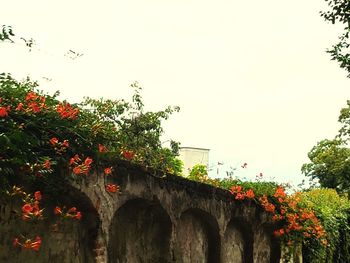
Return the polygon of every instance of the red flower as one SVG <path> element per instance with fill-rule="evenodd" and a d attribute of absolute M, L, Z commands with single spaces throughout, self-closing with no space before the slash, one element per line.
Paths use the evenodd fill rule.
<path fill-rule="evenodd" d="M 28 104 L 28 108 L 29 108 L 35 113 L 41 112 L 40 111 L 40 106 L 35 102 L 31 102 Z"/>
<path fill-rule="evenodd" d="M 231 194 L 240 193 L 242 189 L 242 186 L 238 185 L 234 186 L 233 185 L 230 189 Z"/>
<path fill-rule="evenodd" d="M 107 152 L 108 152 L 108 149 L 104 146 L 102 144 L 98 144 L 98 150 L 100 153 Z"/>
<path fill-rule="evenodd" d="M 26 96 L 25 100 L 36 100 L 39 96 L 34 92 L 28 92 Z"/>
<path fill-rule="evenodd" d="M 285 233 L 284 229 L 281 229 L 274 231 L 274 235 L 277 237 L 279 237 L 283 235 L 284 233 L 285 235 Z"/>
<path fill-rule="evenodd" d="M 104 169 L 105 176 L 106 175 L 107 175 L 111 174 L 112 170 L 112 167 L 108 167 Z"/>
<path fill-rule="evenodd" d="M 73 120 L 77 118 L 77 116 L 79 113 L 79 109 L 77 108 L 73 109 L 69 103 L 64 104 L 60 103 L 61 104 L 57 105 L 56 111 L 59 113 L 61 118 L 64 119 L 64 118 L 71 119 Z"/>
<path fill-rule="evenodd" d="M 43 168 L 49 170 L 51 169 L 51 163 L 49 159 L 45 160 L 45 161 L 43 165 Z"/>
<path fill-rule="evenodd" d="M 72 207 L 66 212 L 69 213 L 76 212 L 77 210 L 77 208 L 76 207 Z"/>
<path fill-rule="evenodd" d="M 106 187 L 106 191 L 110 193 L 117 193 L 119 190 L 119 186 L 118 186 L 115 184 L 107 184 Z"/>
<path fill-rule="evenodd" d="M 69 164 L 71 165 L 76 163 L 77 162 L 81 161 L 81 160 L 78 154 L 75 155 L 75 156 L 71 158 Z"/>
<path fill-rule="evenodd" d="M 68 140 L 64 140 L 62 144 L 62 146 L 68 148 L 69 146 L 69 141 Z"/>
<path fill-rule="evenodd" d="M 33 211 L 33 207 L 29 204 L 27 203 L 23 205 L 22 209 L 23 213 L 27 214 L 32 212 Z"/>
<path fill-rule="evenodd" d="M 76 219 L 79 220 L 82 218 L 82 215 L 80 211 L 78 211 L 75 216 Z"/>
<path fill-rule="evenodd" d="M 80 168 L 82 167 L 78 166 L 73 168 L 73 173 L 77 175 L 80 174 L 84 173 L 84 171 Z"/>
<path fill-rule="evenodd" d="M 40 191 L 36 191 L 34 194 L 35 199 L 36 201 L 40 201 L 42 197 L 41 192 Z"/>
<path fill-rule="evenodd" d="M 56 145 L 58 143 L 58 139 L 55 137 L 51 138 L 50 141 L 51 145 Z"/>
<path fill-rule="evenodd" d="M 54 210 L 54 214 L 58 215 L 56 214 L 62 214 L 62 211 L 60 207 L 56 206 Z"/>
<path fill-rule="evenodd" d="M 125 159 L 129 161 L 133 159 L 135 155 L 136 154 L 132 151 L 126 150 L 121 152 L 123 153 L 122 154 Z"/>
<path fill-rule="evenodd" d="M 19 246 L 21 245 L 18 238 L 15 238 L 13 241 L 13 246 L 16 246 L 14 247 Z"/>
<path fill-rule="evenodd" d="M 16 108 L 17 111 L 19 111 L 23 110 L 23 103 L 19 103 Z"/>
<path fill-rule="evenodd" d="M 0 107 L 0 117 L 4 117 L 8 116 L 8 113 L 9 107 Z"/>
<path fill-rule="evenodd" d="M 84 162 L 84 163 L 86 166 L 90 166 L 93 161 L 90 157 L 87 157 Z"/>
<path fill-rule="evenodd" d="M 234 198 L 237 200 L 244 200 L 245 197 L 243 193 L 237 193 L 236 197 Z"/>
<path fill-rule="evenodd" d="M 36 251 L 40 251 L 39 250 L 41 246 L 42 241 L 40 237 L 38 236 L 37 236 L 34 242 L 31 243 L 31 248 Z"/>

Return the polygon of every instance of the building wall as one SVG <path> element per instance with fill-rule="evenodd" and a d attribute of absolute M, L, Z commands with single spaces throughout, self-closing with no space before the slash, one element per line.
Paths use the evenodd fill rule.
<path fill-rule="evenodd" d="M 191 170 L 194 165 L 199 164 L 205 165 L 208 169 L 209 165 L 209 149 L 200 148 L 186 147 L 181 147 L 179 151 L 179 156 L 180 160 L 182 160 L 184 164 L 184 168 L 183 171 L 184 175 L 188 175 L 190 170 Z"/>

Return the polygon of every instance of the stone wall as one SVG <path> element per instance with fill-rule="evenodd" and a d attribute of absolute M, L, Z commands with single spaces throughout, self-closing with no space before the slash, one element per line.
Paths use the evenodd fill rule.
<path fill-rule="evenodd" d="M 74 205 L 84 214 L 81 222 L 66 222 L 56 231 L 51 229 L 55 219 L 50 217 L 36 224 L 18 221 L 18 204 L 12 203 L 1 206 L 0 215 L 0 262 L 59 262 L 136 263 L 166 263 L 170 262 L 185 263 L 277 263 L 280 259 L 280 248 L 278 243 L 273 237 L 274 226 L 260 207 L 251 201 L 235 201 L 227 191 L 174 176 L 152 173 L 123 162 L 116 166 L 112 175 L 106 177 L 102 175 L 91 175 L 81 182 L 69 186 L 69 193 L 56 202 Z M 39 252 L 21 250 L 12 248 L 12 239 L 19 233 L 38 233 L 42 236 L 43 244 Z M 121 193 L 111 194 L 105 191 L 105 183 L 115 183 L 121 186 Z M 45 209 L 52 209 L 55 204 L 48 204 L 53 206 Z"/>

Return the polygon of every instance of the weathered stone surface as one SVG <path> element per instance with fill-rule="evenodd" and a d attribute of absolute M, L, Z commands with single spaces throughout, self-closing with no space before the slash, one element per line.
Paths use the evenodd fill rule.
<path fill-rule="evenodd" d="M 84 262 L 148 263 L 188 262 L 229 263 L 270 263 L 279 262 L 280 254 L 279 245 L 272 236 L 273 228 L 264 213 L 254 202 L 233 200 L 228 191 L 169 175 L 165 176 L 145 171 L 141 168 L 121 162 L 114 169 L 112 176 L 92 175 L 81 183 L 75 183 L 71 189 L 72 194 L 63 200 L 83 211 L 83 218 L 81 224 L 64 225 L 59 233 L 50 232 L 50 226 L 53 222 L 51 217 L 36 225 L 14 220 L 16 216 L 10 213 L 12 208 L 7 205 L 1 208 L 0 221 L 0 262 Z M 43 244 L 40 252 L 13 250 L 11 243 L 16 233 L 40 233 L 43 238 Z M 121 186 L 120 194 L 111 194 L 105 191 L 106 183 L 115 183 Z"/>

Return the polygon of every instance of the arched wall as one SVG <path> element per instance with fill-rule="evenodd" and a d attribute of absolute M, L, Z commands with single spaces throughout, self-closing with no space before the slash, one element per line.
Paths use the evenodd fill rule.
<path fill-rule="evenodd" d="M 108 250 L 108 262 L 122 263 L 133 262 L 138 263 L 155 262 L 164 263 L 171 262 L 170 253 L 170 243 L 172 228 L 172 224 L 170 219 L 166 212 L 158 202 L 153 202 L 143 199 L 135 199 L 127 202 L 117 210 L 110 227 L 110 240 Z"/>
<path fill-rule="evenodd" d="M 176 225 L 176 241 L 174 247 L 174 256 L 175 262 L 183 263 L 220 262 L 220 241 L 219 230 L 216 219 L 211 215 L 204 211 L 197 209 L 189 209 L 181 215 Z"/>
<path fill-rule="evenodd" d="M 149 172 L 140 167 L 121 162 L 113 168 L 113 174 L 107 177 L 102 174 L 91 175 L 70 189 L 71 194 L 62 197 L 62 201 L 77 208 L 83 212 L 83 219 L 70 228 L 66 227 L 63 233 L 52 233 L 50 227 L 55 220 L 49 217 L 44 225 L 37 224 L 35 231 L 44 232 L 42 249 L 39 254 L 29 255 L 22 251 L 14 251 L 11 244 L 17 230 L 23 231 L 29 227 L 21 229 L 21 224 L 12 223 L 14 215 L 8 205 L 0 209 L 0 262 L 44 262 L 55 262 L 64 263 L 72 262 L 97 263 L 122 262 L 141 263 L 166 262 L 250 263 L 278 263 L 280 256 L 279 244 L 272 236 L 274 225 L 255 202 L 235 200 L 228 191 L 175 176 L 160 174 Z M 114 183 L 120 186 L 121 192 L 113 194 L 105 191 L 106 183 Z"/>
<path fill-rule="evenodd" d="M 46 203 L 44 211 L 45 219 L 35 222 L 22 221 L 21 216 L 21 208 L 23 204 L 20 199 L 0 206 L 0 262 L 23 263 L 21 262 L 32 263 L 48 262 L 53 263 L 91 263 L 95 262 L 95 256 L 94 249 L 99 227 L 99 220 L 98 215 L 87 196 L 75 188 L 68 186 L 67 194 L 59 198 Z M 15 237 L 20 237 L 22 236 L 33 240 L 37 235 L 41 237 L 42 245 L 39 252 L 28 250 L 24 250 L 18 247 L 13 247 L 12 243 Z M 60 220 L 53 212 L 56 205 L 65 205 L 68 207 L 76 206 L 83 215 L 80 221 L 73 219 Z M 49 193 L 43 193 L 43 199 L 49 199 Z"/>

